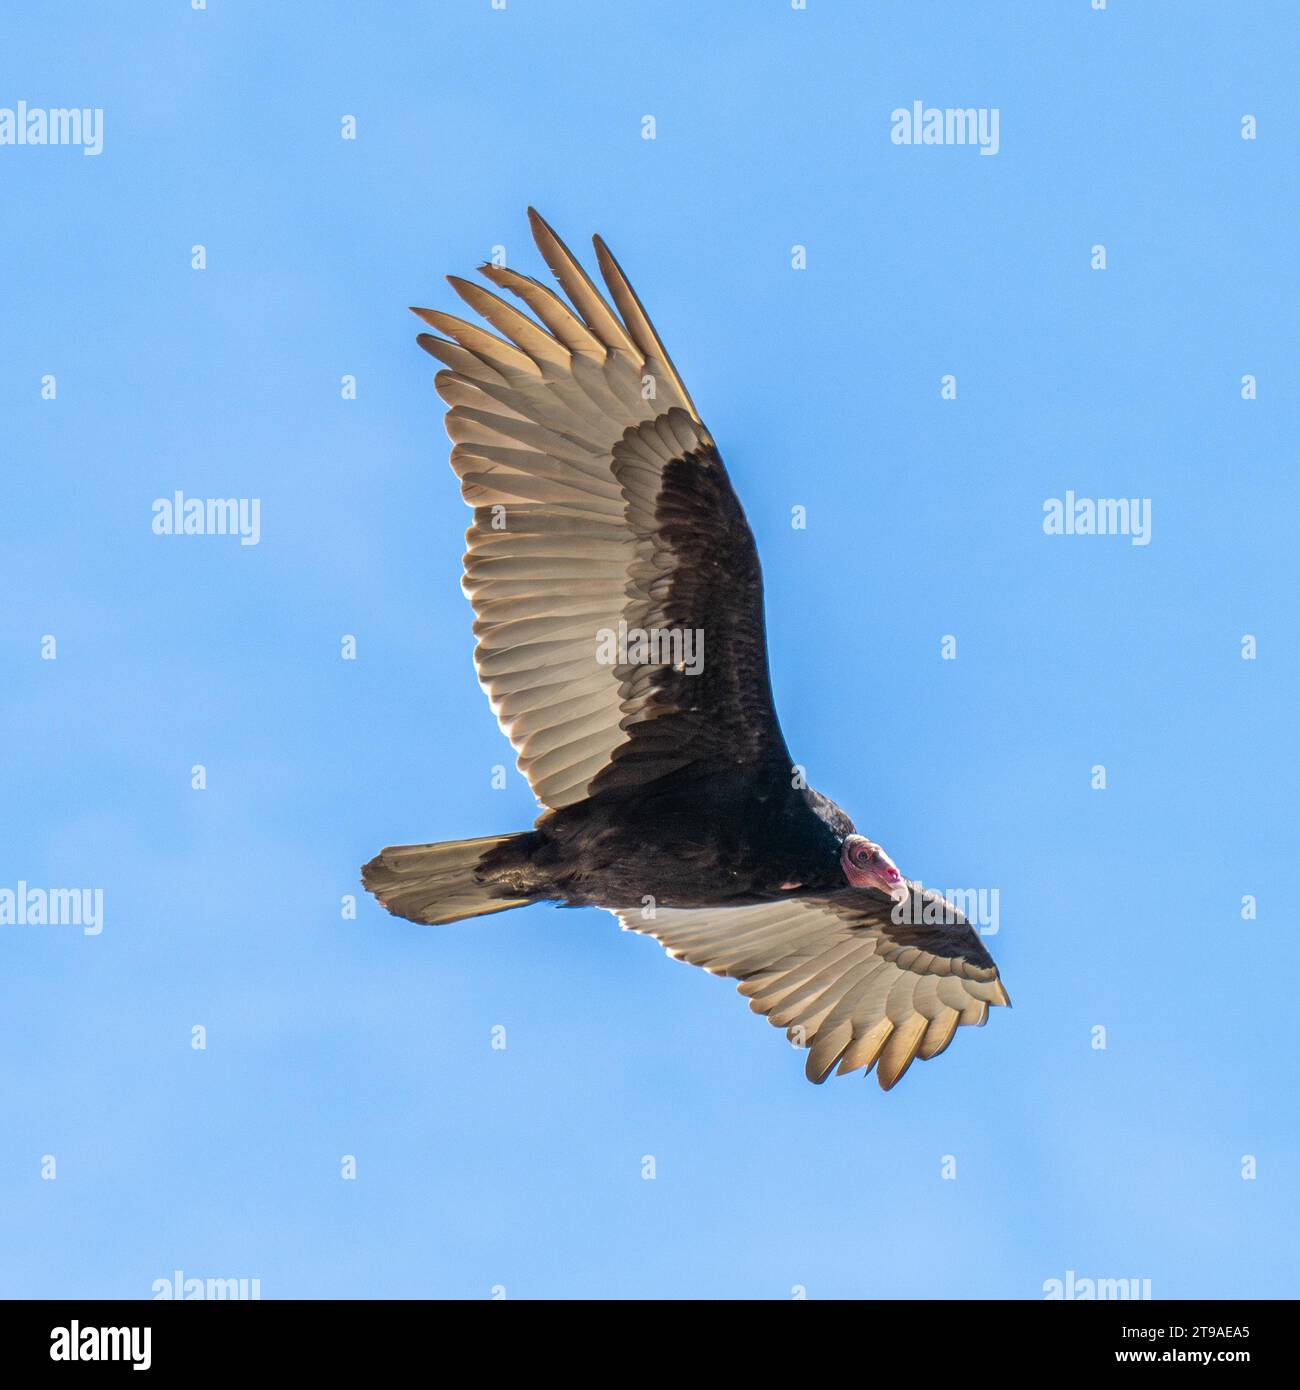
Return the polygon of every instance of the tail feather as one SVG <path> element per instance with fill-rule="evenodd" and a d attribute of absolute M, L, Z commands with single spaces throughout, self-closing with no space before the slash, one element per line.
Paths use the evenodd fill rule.
<path fill-rule="evenodd" d="M 508 834 L 451 842 L 387 847 L 362 868 L 362 883 L 390 913 L 423 924 L 438 925 L 497 912 L 535 901 L 529 897 L 509 896 L 511 889 L 478 875 L 484 859 L 516 836 Z"/>

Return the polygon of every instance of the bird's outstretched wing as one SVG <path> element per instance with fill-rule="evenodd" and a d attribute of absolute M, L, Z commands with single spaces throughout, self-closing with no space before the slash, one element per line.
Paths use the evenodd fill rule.
<path fill-rule="evenodd" d="M 931 890 L 917 890 L 892 918 L 890 905 L 877 905 L 859 890 L 849 889 L 828 896 L 790 899 L 758 906 L 691 910 L 657 909 L 647 919 L 638 908 L 616 912 L 625 929 L 654 936 L 672 957 L 739 980 L 739 991 L 794 1043 L 809 1048 L 805 1074 L 819 1084 L 837 1063 L 839 1073 L 875 1066 L 878 1082 L 886 1091 L 896 1084 L 916 1056 L 926 1061 L 944 1051 L 960 1024 L 984 1024 L 989 1006 L 1010 1004 L 994 963 L 962 913 Z"/>
<path fill-rule="evenodd" d="M 640 785 L 687 766 L 790 766 L 771 700 L 763 619 L 761 574 L 753 538 L 715 446 L 629 283 L 600 239 L 594 238 L 599 267 L 620 319 L 550 227 L 530 209 L 534 239 L 570 302 L 510 268 L 484 264 L 480 272 L 534 312 L 535 319 L 478 285 L 449 276 L 453 288 L 498 334 L 436 310 L 414 310 L 445 338 L 422 334 L 419 343 L 448 367 L 436 376 L 464 500 L 475 509 L 462 582 L 477 614 L 475 659 L 481 682 L 538 801 L 557 809 L 599 792 Z"/>

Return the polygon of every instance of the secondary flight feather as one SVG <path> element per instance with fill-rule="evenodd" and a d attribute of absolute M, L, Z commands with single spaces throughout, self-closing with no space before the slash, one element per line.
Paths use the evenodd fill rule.
<path fill-rule="evenodd" d="M 540 901 L 606 907 L 630 930 L 655 937 L 673 957 L 735 979 L 752 1007 L 808 1051 L 808 1078 L 871 1068 L 888 1091 L 914 1061 L 943 1052 L 961 1024 L 984 1024 L 990 1006 L 1009 1004 L 995 965 L 961 912 L 902 876 L 887 853 L 798 775 L 777 720 L 769 677 L 760 565 L 754 541 L 715 444 L 630 283 L 599 236 L 593 243 L 608 301 L 544 219 L 529 209 L 534 238 L 564 297 L 513 269 L 485 264 L 479 270 L 507 299 L 476 283 L 448 276 L 452 288 L 488 327 L 435 309 L 414 309 L 432 330 L 417 341 L 445 366 L 436 376 L 463 498 L 473 508 L 462 585 L 473 606 L 478 678 L 543 810 L 532 830 L 460 841 L 385 848 L 362 869 L 364 885 L 394 914 L 432 926 Z"/>

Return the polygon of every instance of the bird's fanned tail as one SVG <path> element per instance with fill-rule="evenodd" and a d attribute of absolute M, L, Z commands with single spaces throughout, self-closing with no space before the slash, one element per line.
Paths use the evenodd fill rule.
<path fill-rule="evenodd" d="M 484 874 L 485 862 L 517 835 L 509 834 L 440 843 L 386 847 L 362 868 L 362 882 L 390 913 L 426 925 L 440 925 L 525 905 L 534 899 L 510 895 L 511 891 Z"/>

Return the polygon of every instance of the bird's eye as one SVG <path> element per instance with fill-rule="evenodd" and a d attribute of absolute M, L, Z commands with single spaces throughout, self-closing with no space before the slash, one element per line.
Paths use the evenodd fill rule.
<path fill-rule="evenodd" d="M 873 862 L 876 852 L 874 848 L 865 844 L 855 845 L 849 857 L 855 866 L 865 868 Z"/>

